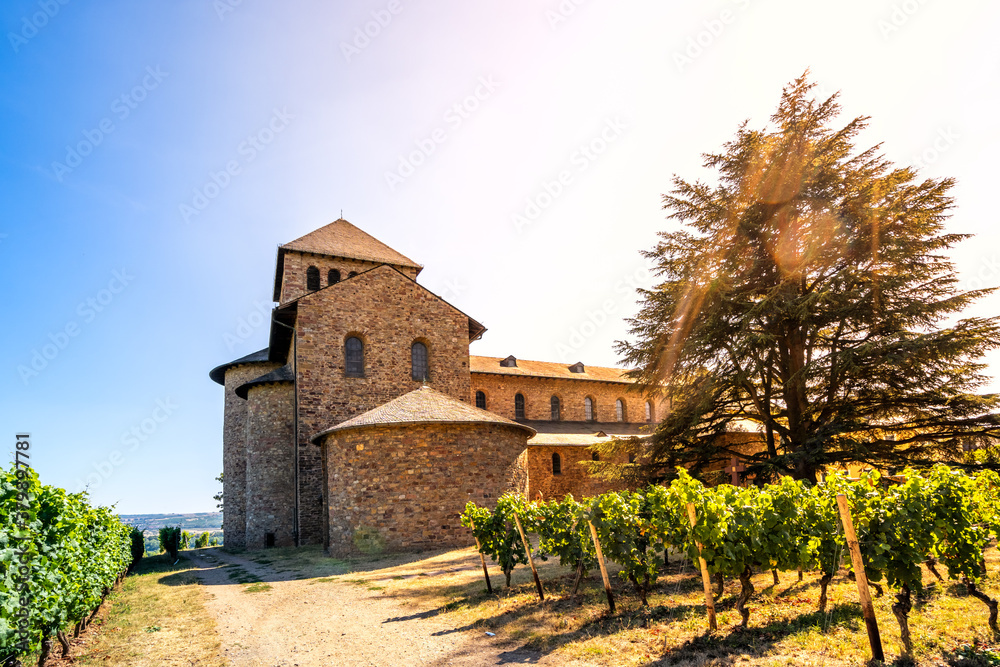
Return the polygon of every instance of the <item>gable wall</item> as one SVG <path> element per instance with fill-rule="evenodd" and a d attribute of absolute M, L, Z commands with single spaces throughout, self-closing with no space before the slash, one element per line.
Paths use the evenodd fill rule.
<path fill-rule="evenodd" d="M 319 432 L 381 405 L 422 385 L 411 378 L 411 344 L 418 339 L 428 346 L 430 371 L 429 386 L 466 402 L 470 401 L 468 318 L 435 296 L 389 267 L 380 268 L 299 300 L 296 326 L 296 385 L 298 393 L 299 444 L 300 540 L 303 544 L 318 543 L 322 540 L 323 504 L 322 463 L 319 448 L 309 440 Z M 343 346 L 348 335 L 358 335 L 365 344 L 365 378 L 346 377 Z"/>
<path fill-rule="evenodd" d="M 361 273 L 381 265 L 379 263 L 314 254 L 295 251 L 285 251 L 282 281 L 280 292 L 280 303 L 284 304 L 308 293 L 306 286 L 307 279 L 306 274 L 309 266 L 316 266 L 320 271 L 320 283 L 322 289 L 328 286 L 328 273 L 330 269 L 336 269 L 340 271 L 342 280 L 346 279 L 351 271 Z M 399 268 L 404 274 L 415 279 L 417 274 L 417 269 Z"/>

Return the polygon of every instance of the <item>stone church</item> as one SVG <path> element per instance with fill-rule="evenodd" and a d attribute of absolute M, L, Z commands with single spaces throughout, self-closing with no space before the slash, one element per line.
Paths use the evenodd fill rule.
<path fill-rule="evenodd" d="M 341 218 L 278 248 L 268 348 L 213 368 L 209 377 L 225 388 L 223 449 L 225 510 L 223 525 L 227 547 L 244 548 L 321 544 L 331 553 L 347 553 L 372 545 L 392 551 L 468 545 L 473 540 L 458 518 L 468 500 L 487 505 L 511 488 L 533 498 L 592 495 L 607 489 L 579 464 L 595 456 L 588 447 L 616 436 L 643 434 L 663 415 L 660 400 L 640 394 L 620 369 L 470 355 L 470 344 L 485 335 L 485 326 L 419 284 L 420 265 Z"/>

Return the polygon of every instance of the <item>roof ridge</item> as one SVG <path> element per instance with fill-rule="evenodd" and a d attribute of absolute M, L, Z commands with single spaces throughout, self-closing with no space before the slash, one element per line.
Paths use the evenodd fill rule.
<path fill-rule="evenodd" d="M 365 260 L 415 268 L 422 268 L 422 266 L 359 227 L 343 218 L 338 219 L 280 246 L 281 249 L 325 255 Z"/>

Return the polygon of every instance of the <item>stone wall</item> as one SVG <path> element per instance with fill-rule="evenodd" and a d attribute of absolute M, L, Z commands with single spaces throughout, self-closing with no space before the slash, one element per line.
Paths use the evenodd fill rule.
<path fill-rule="evenodd" d="M 266 546 L 266 537 L 269 532 L 274 535 L 274 546 L 294 546 L 294 519 L 295 497 L 294 463 L 295 459 L 294 386 L 290 383 L 256 385 L 248 390 L 247 439 L 246 501 L 246 549 L 259 549 Z"/>
<path fill-rule="evenodd" d="M 584 446 L 546 446 L 529 446 L 527 452 L 529 488 L 527 497 L 532 500 L 562 499 L 566 494 L 572 494 L 576 500 L 623 488 L 621 484 L 614 484 L 600 480 L 588 474 L 582 462 L 592 460 L 591 450 Z M 561 459 L 561 474 L 552 474 L 553 454 L 558 454 Z M 627 455 L 610 460 L 614 463 L 627 463 Z"/>
<path fill-rule="evenodd" d="M 381 265 L 377 263 L 353 259 L 329 257 L 329 256 L 293 251 L 285 251 L 283 263 L 283 271 L 279 302 L 283 304 L 308 293 L 307 286 L 307 271 L 309 266 L 316 266 L 320 272 L 320 285 L 322 289 L 328 286 L 328 274 L 330 269 L 336 269 L 340 271 L 342 280 L 346 280 L 351 272 L 361 273 Z M 415 280 L 418 271 L 414 268 L 397 267 L 402 272 Z"/>
<path fill-rule="evenodd" d="M 323 472 L 319 448 L 309 442 L 315 434 L 422 386 L 411 378 L 411 346 L 416 339 L 427 345 L 429 356 L 429 386 L 469 403 L 468 317 L 390 267 L 383 266 L 336 286 L 304 297 L 298 302 L 295 346 L 299 420 L 299 527 L 301 544 L 321 543 L 323 532 Z M 348 336 L 357 336 L 365 343 L 365 377 L 348 377 L 345 372 L 344 345 Z"/>
<path fill-rule="evenodd" d="M 525 396 L 525 418 L 529 420 L 551 420 L 551 396 L 559 396 L 561 408 L 561 421 L 585 421 L 584 398 L 589 396 L 593 399 L 595 407 L 595 422 L 617 422 L 615 404 L 618 398 L 625 402 L 625 421 L 635 423 L 646 422 L 645 403 L 648 399 L 652 404 L 652 422 L 658 421 L 665 413 L 663 403 L 643 397 L 632 384 L 582 380 L 494 374 L 474 372 L 471 376 L 471 396 L 474 403 L 476 391 L 483 391 L 486 396 L 486 409 L 509 419 L 515 419 L 514 400 L 517 392 Z"/>
<path fill-rule="evenodd" d="M 246 546 L 246 508 L 245 499 L 247 462 L 246 443 L 248 403 L 234 393 L 236 388 L 279 367 L 278 363 L 262 362 L 260 363 L 242 364 L 228 368 L 225 373 L 225 393 L 223 451 L 223 492 L 224 500 L 223 527 L 226 547 L 240 549 Z"/>
<path fill-rule="evenodd" d="M 474 542 L 470 531 L 462 526 L 459 517 L 468 501 L 493 506 L 499 496 L 509 490 L 526 491 L 525 453 L 527 432 L 516 427 L 496 424 L 402 424 L 351 429 L 335 432 L 324 438 L 323 451 L 329 478 L 329 540 L 327 545 L 331 554 L 346 554 L 366 550 L 405 551 L 467 546 Z"/>

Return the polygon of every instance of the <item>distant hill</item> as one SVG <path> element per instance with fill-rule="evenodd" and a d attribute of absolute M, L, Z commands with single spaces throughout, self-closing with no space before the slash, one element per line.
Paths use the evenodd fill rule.
<path fill-rule="evenodd" d="M 157 531 L 164 526 L 179 526 L 184 530 L 191 532 L 196 531 L 220 531 L 222 523 L 222 512 L 209 512 L 207 513 L 170 514 L 149 514 L 119 515 L 123 522 L 141 528 L 144 532 Z"/>

